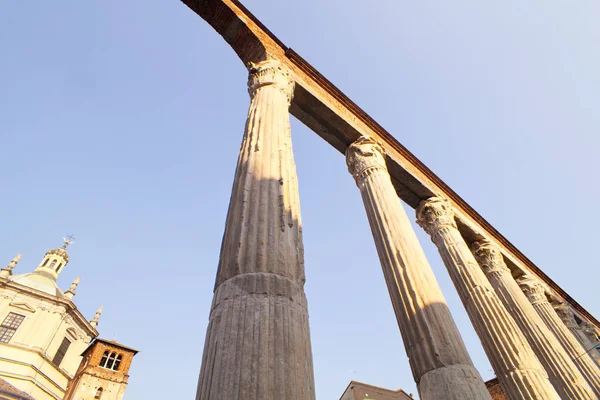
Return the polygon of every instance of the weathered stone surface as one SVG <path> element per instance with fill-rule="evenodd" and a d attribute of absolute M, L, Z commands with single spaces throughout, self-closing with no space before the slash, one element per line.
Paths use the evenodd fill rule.
<path fill-rule="evenodd" d="M 515 321 L 549 376 L 551 382 L 562 399 L 576 400 L 585 399 L 598 399 L 575 365 L 565 352 L 556 338 L 550 331 L 525 296 L 514 279 L 505 263 L 499 248 L 487 240 L 482 240 L 471 245 L 471 249 L 475 257 L 501 301 Z"/>
<path fill-rule="evenodd" d="M 385 155 L 380 145 L 372 139 L 364 137 L 351 144 L 346 153 L 348 167 L 361 193 L 394 309 L 415 380 L 422 400 L 491 399 L 482 379 L 474 367 L 450 313 L 448 307 L 407 216 L 393 187 L 385 163 Z"/>
<path fill-rule="evenodd" d="M 582 331 L 587 337 L 592 344 L 592 345 L 596 347 L 596 352 L 600 352 L 600 337 L 598 331 L 594 325 L 587 321 L 582 319 L 579 323 L 579 325 Z"/>
<path fill-rule="evenodd" d="M 521 277 L 517 281 L 522 291 L 523 291 L 534 308 L 549 329 L 556 337 L 561 344 L 567 354 L 573 361 L 596 394 L 600 398 L 600 370 L 588 353 L 584 354 L 586 351 L 561 320 L 546 297 L 545 289 L 537 279 L 531 276 L 526 275 Z"/>
<path fill-rule="evenodd" d="M 595 343 L 591 341 L 587 334 L 583 330 L 576 321 L 571 307 L 563 302 L 554 305 L 555 311 L 559 317 L 592 358 L 600 366 L 600 354 L 594 349 Z"/>
<path fill-rule="evenodd" d="M 288 109 L 293 91 L 293 82 L 287 70 L 277 62 L 271 60 L 251 65 L 249 80 L 251 103 L 235 176 L 222 245 L 214 297 L 206 339 L 197 394 L 197 400 L 236 400 L 283 399 L 314 400 L 315 394 L 307 308 L 303 287 L 305 283 L 302 233 L 296 172 L 293 158 Z"/>
<path fill-rule="evenodd" d="M 421 202 L 417 210 L 417 221 L 431 237 L 439 251 L 491 364 L 509 400 L 535 399 L 540 400 L 560 399 L 558 395 L 551 384 L 546 373 L 508 312 L 501 303 L 489 282 L 481 270 L 457 228 L 454 218 L 454 213 L 448 200 L 438 198 L 431 198 Z"/>

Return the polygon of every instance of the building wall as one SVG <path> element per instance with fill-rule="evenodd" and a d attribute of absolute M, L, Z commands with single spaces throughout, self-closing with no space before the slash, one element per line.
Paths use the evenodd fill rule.
<path fill-rule="evenodd" d="M 504 393 L 497 379 L 498 378 L 495 378 L 491 380 L 486 382 L 486 386 L 492 398 L 492 400 L 508 400 L 508 399 Z"/>
<path fill-rule="evenodd" d="M 0 377 L 19 389 L 31 395 L 38 400 L 62 399 L 69 382 L 75 373 L 81 360 L 81 354 L 93 338 L 74 314 L 73 309 L 65 304 L 65 300 L 57 301 L 48 295 L 39 293 L 27 288 L 21 290 L 14 284 L 0 286 L 0 323 L 12 312 L 26 317 L 8 343 L 0 343 Z M 72 343 L 59 366 L 54 365 L 52 361 L 60 345 L 66 336 Z"/>
<path fill-rule="evenodd" d="M 394 391 L 358 382 L 352 381 L 340 399 L 341 400 L 412 400 L 411 397 L 401 390 Z"/>
<path fill-rule="evenodd" d="M 94 400 L 96 394 L 98 389 L 101 388 L 103 389 L 101 400 L 122 400 L 124 393 L 124 389 L 122 384 L 110 381 L 85 373 L 84 373 L 74 388 L 75 397 L 70 397 L 74 400 Z"/>

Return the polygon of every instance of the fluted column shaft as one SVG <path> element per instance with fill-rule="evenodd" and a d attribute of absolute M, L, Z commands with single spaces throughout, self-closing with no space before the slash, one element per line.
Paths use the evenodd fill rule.
<path fill-rule="evenodd" d="M 418 222 L 431 237 L 438 249 L 492 366 L 507 397 L 511 400 L 522 400 L 531 399 L 542 400 L 559 399 L 558 395 L 551 384 L 546 373 L 529 346 L 525 338 L 495 293 L 491 285 L 481 270 L 457 228 L 452 207 L 446 199 L 432 198 L 421 202 L 417 210 Z"/>
<path fill-rule="evenodd" d="M 597 364 L 600 365 L 600 355 L 597 350 L 594 349 L 595 343 L 591 341 L 587 334 L 583 330 L 576 321 L 572 310 L 566 303 L 562 303 L 554 306 L 555 310 L 559 317 L 576 338 L 586 350 Z"/>
<path fill-rule="evenodd" d="M 197 400 L 247 400 L 282 399 L 315 400 L 314 382 L 306 300 L 303 288 L 305 281 L 302 236 L 297 179 L 292 150 L 288 109 L 293 91 L 293 83 L 287 70 L 276 61 L 270 60 L 251 66 L 248 84 L 251 100 L 246 127 L 236 170 L 223 240 L 197 392 Z"/>
<path fill-rule="evenodd" d="M 346 153 L 348 167 L 360 190 L 393 306 L 414 377 L 422 400 L 444 400 L 491 399 L 479 374 L 474 367 L 439 287 L 408 218 L 392 185 L 385 162 L 383 148 L 371 138 L 362 137 L 349 147 Z"/>
<path fill-rule="evenodd" d="M 472 244 L 471 249 L 475 257 L 501 301 L 515 321 L 549 376 L 551 382 L 561 398 L 571 400 L 598 399 L 573 362 L 563 349 L 561 345 L 542 320 L 514 280 L 509 269 L 506 265 L 499 249 L 487 240 Z"/>
<path fill-rule="evenodd" d="M 549 329 L 556 337 L 561 344 L 567 354 L 573 361 L 596 394 L 600 398 L 600 370 L 588 354 L 584 354 L 586 351 L 560 319 L 545 295 L 545 289 L 534 277 L 528 276 L 523 276 L 517 280 L 522 291 L 523 291 L 534 308 Z"/>

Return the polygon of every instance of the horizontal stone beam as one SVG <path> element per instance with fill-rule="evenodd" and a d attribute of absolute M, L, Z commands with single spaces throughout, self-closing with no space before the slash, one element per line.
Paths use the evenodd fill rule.
<path fill-rule="evenodd" d="M 507 264 L 516 277 L 527 271 L 533 273 L 560 297 L 570 304 L 578 313 L 600 328 L 600 322 L 589 313 L 533 263 L 424 164 L 373 119 L 298 54 L 286 46 L 237 0 L 180 0 L 214 28 L 233 49 L 246 66 L 271 58 L 277 59 L 287 66 L 292 73 L 296 83 L 294 97 L 290 110 L 293 115 L 340 152 L 345 153 L 346 148 L 360 136 L 369 136 L 380 140 L 386 152 L 388 169 L 399 197 L 415 209 L 421 200 L 434 196 L 446 197 L 450 200 L 455 209 L 459 230 L 468 243 L 487 237 L 501 249 Z"/>

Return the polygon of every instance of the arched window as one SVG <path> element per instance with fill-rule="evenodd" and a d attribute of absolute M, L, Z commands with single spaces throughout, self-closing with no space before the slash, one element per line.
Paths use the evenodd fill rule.
<path fill-rule="evenodd" d="M 46 259 L 42 266 L 43 267 L 47 265 L 49 261 L 49 259 Z"/>
<path fill-rule="evenodd" d="M 102 394 L 103 392 L 103 388 L 98 388 L 95 395 L 94 399 L 101 399 Z"/>
<path fill-rule="evenodd" d="M 49 268 L 50 268 L 52 269 L 56 263 L 56 260 L 52 260 L 52 261 L 49 266 Z"/>
<path fill-rule="evenodd" d="M 106 368 L 111 369 L 113 369 L 113 367 L 116 357 L 116 353 L 114 352 L 112 352 L 109 357 L 106 366 Z"/>
<path fill-rule="evenodd" d="M 107 351 L 105 351 L 101 359 L 99 366 L 104 367 L 105 367 L 109 356 L 109 352 Z"/>
<path fill-rule="evenodd" d="M 121 354 L 117 355 L 117 354 L 118 353 L 114 352 L 105 351 L 101 359 L 99 366 L 104 368 L 111 369 L 117 371 L 119 368 L 122 360 L 122 356 Z"/>
<path fill-rule="evenodd" d="M 60 268 L 61 269 L 63 264 L 61 263 L 60 263 L 57 268 L 57 270 L 56 268 L 57 272 L 60 272 Z"/>
<path fill-rule="evenodd" d="M 122 360 L 122 356 L 120 353 L 116 358 L 114 365 L 112 369 L 116 371 L 118 371 L 120 366 L 120 364 Z"/>

